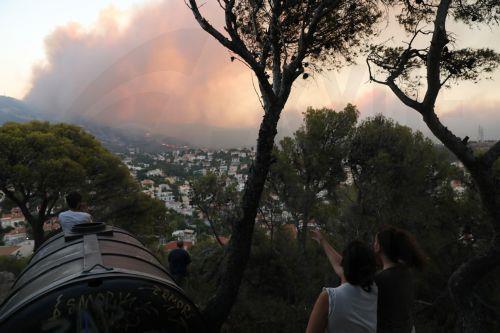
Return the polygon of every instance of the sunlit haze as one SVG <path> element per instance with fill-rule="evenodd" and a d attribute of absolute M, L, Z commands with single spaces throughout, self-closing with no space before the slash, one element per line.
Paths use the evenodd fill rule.
<path fill-rule="evenodd" d="M 183 139 L 195 144 L 211 146 L 250 145 L 255 141 L 257 127 L 263 113 L 253 86 L 251 72 L 239 62 L 231 62 L 228 52 L 199 28 L 183 1 L 92 0 L 84 2 L 73 0 L 1 0 L 0 5 L 0 39 L 3 45 L 0 55 L 0 94 L 23 99 L 40 111 L 68 120 L 75 116 L 94 120 L 118 127 L 139 127 Z M 362 61 L 358 66 L 346 68 L 340 72 L 325 72 L 297 82 L 280 125 L 280 135 L 289 134 L 300 124 L 301 114 L 308 106 L 341 108 L 348 102 L 356 103 L 363 117 L 381 113 L 428 134 L 418 115 L 402 106 L 389 91 L 368 82 L 368 72 Z M 500 137 L 500 73 L 496 72 L 491 80 L 485 80 L 477 84 L 465 83 L 443 93 L 438 104 L 439 113 L 444 122 L 459 135 L 477 138 L 479 126 L 483 126 L 486 140 Z M 499 30 L 455 30 L 460 45 L 500 49 Z M 215 24 L 220 24 L 221 13 L 215 1 L 207 1 L 203 11 Z M 383 34 L 398 36 L 391 26 Z"/>

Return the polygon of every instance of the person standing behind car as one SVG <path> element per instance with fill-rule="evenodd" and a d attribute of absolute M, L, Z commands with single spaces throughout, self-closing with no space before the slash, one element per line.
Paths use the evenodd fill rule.
<path fill-rule="evenodd" d="M 170 269 L 170 272 L 173 276 L 177 283 L 182 284 L 183 280 L 187 275 L 187 266 L 190 264 L 191 260 L 189 253 L 184 249 L 184 242 L 181 240 L 177 240 L 177 248 L 171 251 L 168 256 L 168 260 Z"/>

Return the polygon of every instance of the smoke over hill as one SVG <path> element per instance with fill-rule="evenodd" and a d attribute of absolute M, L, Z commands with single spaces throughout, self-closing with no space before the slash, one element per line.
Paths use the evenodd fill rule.
<path fill-rule="evenodd" d="M 198 142 L 210 143 L 227 128 L 247 128 L 255 125 L 260 113 L 258 101 L 251 87 L 250 73 L 244 70 L 243 65 L 229 62 L 229 55 L 196 26 L 183 1 L 165 1 L 136 8 L 126 16 L 124 24 L 123 14 L 111 9 L 103 11 L 97 23 L 88 30 L 75 23 L 60 27 L 46 38 L 47 63 L 37 66 L 34 71 L 32 87 L 24 99 L 29 103 L 35 105 L 45 113 L 68 119 L 78 116 L 118 127 L 140 127 L 184 138 L 199 137 Z M 231 87 L 247 87 L 247 89 L 227 89 Z"/>
<path fill-rule="evenodd" d="M 34 68 L 33 79 L 25 100 L 45 114 L 64 120 L 85 119 L 113 127 L 145 130 L 178 138 L 196 145 L 216 147 L 230 147 L 254 144 L 262 111 L 252 84 L 250 71 L 237 61 L 231 62 L 229 53 L 199 28 L 183 1 L 165 1 L 150 2 L 124 13 L 112 8 L 105 9 L 92 27 L 84 27 L 74 22 L 58 28 L 46 38 L 46 61 Z M 280 136 L 288 135 L 296 129 L 307 106 L 342 108 L 349 101 L 359 106 L 362 117 L 382 113 L 402 123 L 429 134 L 416 112 L 407 112 L 399 101 L 366 83 L 366 67 L 346 70 L 342 75 L 349 76 L 345 87 L 341 87 L 335 76 L 313 76 L 306 81 L 297 82 L 281 123 Z M 500 118 L 497 101 L 487 100 L 471 94 L 470 99 L 482 101 L 476 105 L 450 97 L 445 107 L 448 113 L 440 115 L 459 135 L 475 137 L 479 124 L 485 128 L 486 137 L 497 137 L 500 132 Z M 202 9 L 215 25 L 221 26 L 222 22 L 217 1 L 208 1 Z"/>

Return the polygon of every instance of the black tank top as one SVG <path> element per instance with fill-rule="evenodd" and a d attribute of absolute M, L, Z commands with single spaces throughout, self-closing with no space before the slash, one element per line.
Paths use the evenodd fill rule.
<path fill-rule="evenodd" d="M 412 311 L 414 296 L 414 286 L 412 274 L 409 268 L 403 265 L 398 265 L 384 270 L 378 273 L 375 279 L 378 289 L 378 300 L 377 333 L 384 333 L 395 332 L 402 333 L 411 333 L 413 325 Z"/>

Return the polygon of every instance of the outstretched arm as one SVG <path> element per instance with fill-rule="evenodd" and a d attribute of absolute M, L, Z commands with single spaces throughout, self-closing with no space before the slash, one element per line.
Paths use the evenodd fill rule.
<path fill-rule="evenodd" d="M 343 269 L 341 265 L 342 257 L 326 240 L 319 230 L 311 230 L 312 237 L 322 247 L 328 258 L 334 270 L 341 280 L 341 284 L 342 283 L 346 282 Z"/>

